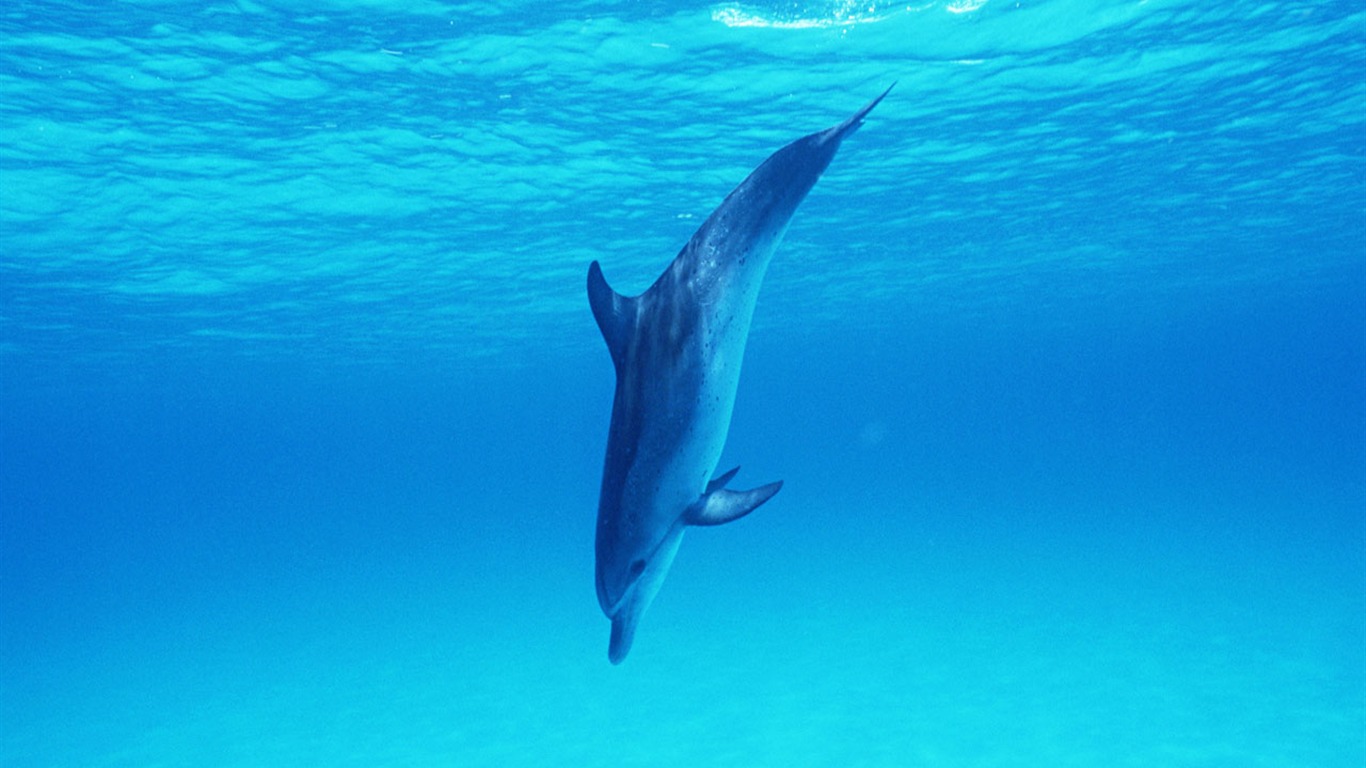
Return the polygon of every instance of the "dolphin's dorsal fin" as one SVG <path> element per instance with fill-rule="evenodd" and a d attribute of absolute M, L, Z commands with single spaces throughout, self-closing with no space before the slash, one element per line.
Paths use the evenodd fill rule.
<path fill-rule="evenodd" d="M 684 524 L 698 526 L 712 526 L 724 524 L 745 516 L 767 501 L 782 488 L 782 481 L 772 483 L 746 491 L 731 491 L 722 486 L 738 472 L 738 467 L 709 483 L 703 496 L 684 513 Z"/>
<path fill-rule="evenodd" d="M 589 267 L 587 289 L 591 310 L 605 340 L 614 363 L 619 366 L 625 355 L 625 351 L 636 320 L 636 308 L 637 300 L 623 296 L 615 292 L 607 283 L 598 262 L 594 260 Z"/>

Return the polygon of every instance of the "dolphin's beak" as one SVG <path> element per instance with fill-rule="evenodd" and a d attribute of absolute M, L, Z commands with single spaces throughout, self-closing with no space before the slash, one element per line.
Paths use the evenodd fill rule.
<path fill-rule="evenodd" d="M 627 612 L 623 612 L 613 616 L 609 646 L 609 660 L 614 665 L 620 664 L 626 657 L 632 645 L 637 623 L 636 617 Z"/>
<path fill-rule="evenodd" d="M 609 659 L 614 665 L 622 662 L 631 648 L 637 625 L 656 595 L 675 556 L 682 539 L 683 526 L 679 523 L 669 531 L 646 559 L 643 571 L 636 577 L 607 614 L 612 622 L 609 650 Z"/>

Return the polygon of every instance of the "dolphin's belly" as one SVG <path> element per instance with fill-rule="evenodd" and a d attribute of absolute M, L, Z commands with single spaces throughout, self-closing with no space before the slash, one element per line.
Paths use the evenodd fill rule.
<path fill-rule="evenodd" d="M 648 426 L 642 433 L 642 447 L 650 450 L 638 457 L 640 474 L 654 479 L 659 498 L 651 506 L 658 510 L 658 517 L 672 520 L 700 496 L 718 465 L 726 440 L 737 392 L 753 301 L 744 306 L 728 308 L 720 317 L 704 312 L 697 325 L 697 332 L 680 348 L 671 350 L 676 362 L 670 369 L 670 381 L 643 381 L 642 401 L 648 403 L 644 413 Z"/>

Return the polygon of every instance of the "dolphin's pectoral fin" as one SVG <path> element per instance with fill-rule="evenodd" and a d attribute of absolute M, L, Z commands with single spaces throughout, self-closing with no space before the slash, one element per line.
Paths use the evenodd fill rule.
<path fill-rule="evenodd" d="M 707 493 L 685 513 L 684 522 L 689 525 L 698 526 L 712 526 L 724 524 L 745 516 L 767 501 L 781 489 L 782 481 L 776 482 L 746 491 L 732 491 L 719 486 L 732 477 L 738 468 L 709 484 Z"/>
<path fill-rule="evenodd" d="M 636 300 L 618 294 L 607 283 L 598 262 L 594 260 L 589 267 L 587 287 L 591 310 L 609 349 L 614 363 L 619 364 L 624 355 L 636 318 Z"/>
<path fill-rule="evenodd" d="M 704 492 L 704 496 L 711 494 L 723 488 L 738 472 L 741 467 L 738 466 L 709 482 Z"/>

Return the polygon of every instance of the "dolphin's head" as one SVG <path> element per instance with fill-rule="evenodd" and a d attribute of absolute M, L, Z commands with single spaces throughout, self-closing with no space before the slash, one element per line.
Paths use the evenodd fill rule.
<path fill-rule="evenodd" d="M 603 611 L 613 622 L 608 657 L 613 664 L 619 664 L 628 653 L 639 621 L 659 590 L 681 543 L 683 527 L 679 525 L 668 530 L 663 538 L 650 547 L 613 546 L 598 546 L 596 576 L 599 601 Z"/>

